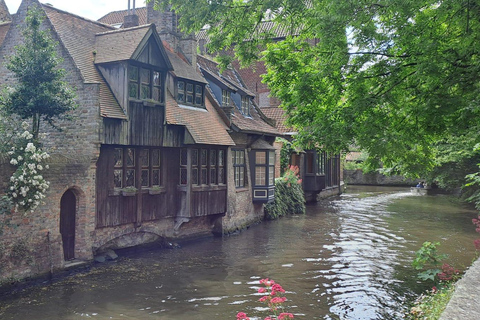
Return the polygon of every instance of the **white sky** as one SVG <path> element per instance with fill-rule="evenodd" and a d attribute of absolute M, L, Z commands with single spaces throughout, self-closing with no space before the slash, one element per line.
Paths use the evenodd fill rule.
<path fill-rule="evenodd" d="M 86 18 L 94 20 L 97 20 L 112 11 L 124 10 L 128 9 L 128 0 L 40 0 L 41 3 L 48 3 L 55 7 L 68 12 L 73 13 Z M 20 5 L 21 0 L 4 0 L 11 14 L 15 13 Z M 136 7 L 145 7 L 145 0 L 136 0 Z M 131 6 L 133 6 L 133 0 L 131 0 Z"/>

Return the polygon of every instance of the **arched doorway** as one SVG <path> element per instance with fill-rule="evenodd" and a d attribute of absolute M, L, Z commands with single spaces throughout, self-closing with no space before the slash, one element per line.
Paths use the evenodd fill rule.
<path fill-rule="evenodd" d="M 74 250 L 75 248 L 75 239 L 76 205 L 76 197 L 72 190 L 67 190 L 64 194 L 61 199 L 60 224 L 60 232 L 62 237 L 64 256 L 65 261 L 71 260 L 75 258 Z"/>

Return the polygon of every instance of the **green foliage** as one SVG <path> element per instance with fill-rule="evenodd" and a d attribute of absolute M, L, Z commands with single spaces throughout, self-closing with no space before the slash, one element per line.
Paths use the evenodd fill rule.
<path fill-rule="evenodd" d="M 301 184 L 301 180 L 298 179 L 298 167 L 290 167 L 285 173 L 282 178 L 276 179 L 275 184 L 275 200 L 265 206 L 265 215 L 267 219 L 274 219 L 289 214 L 305 214 L 305 200 L 303 190 Z"/>
<path fill-rule="evenodd" d="M 327 152 L 337 153 L 353 143 L 369 154 L 368 166 L 381 163 L 389 172 L 407 174 L 411 176 L 426 176 L 438 164 L 436 159 L 440 145 L 454 135 L 458 137 L 478 132 L 479 100 L 478 72 L 480 68 L 478 35 L 480 31 L 480 4 L 475 1 L 453 0 L 446 1 L 426 0 L 391 1 L 376 3 L 361 0 L 343 1 L 253 0 L 245 1 L 150 0 L 173 8 L 180 17 L 180 26 L 187 31 L 197 31 L 208 24 L 209 48 L 222 53 L 232 49 L 244 65 L 262 58 L 268 71 L 264 78 L 274 96 L 280 99 L 288 117 L 288 125 L 298 132 L 296 138 L 305 149 L 321 145 Z M 274 41 L 270 30 L 263 27 L 262 22 L 267 20 L 291 35 L 282 41 Z M 219 58 L 225 64 L 233 59 L 230 55 Z M 478 143 L 480 139 L 478 135 L 471 138 Z"/>
<path fill-rule="evenodd" d="M 9 60 L 7 67 L 14 75 L 18 82 L 14 87 L 4 92 L 1 102 L 7 113 L 17 115 L 23 119 L 32 119 L 32 132 L 36 141 L 38 137 L 39 129 L 41 119 L 47 122 L 54 127 L 54 119 L 63 116 L 75 107 L 74 99 L 75 95 L 63 79 L 67 71 L 57 68 L 61 60 L 57 55 L 56 48 L 58 43 L 53 40 L 47 30 L 42 30 L 41 26 L 43 19 L 42 11 L 36 7 L 31 7 L 28 12 L 23 30 L 24 44 L 16 46 L 16 52 Z"/>
<path fill-rule="evenodd" d="M 285 139 L 281 138 L 277 138 L 277 142 L 278 141 L 282 143 L 282 147 L 280 153 L 280 167 L 282 174 L 287 170 L 290 164 L 290 158 L 292 154 L 295 150 L 292 143 L 289 141 Z"/>
<path fill-rule="evenodd" d="M 434 320 L 439 319 L 441 315 L 445 309 L 453 294 L 455 290 L 455 286 L 451 283 L 443 284 L 439 289 L 435 288 L 428 292 L 419 296 L 408 314 L 406 314 L 405 319 L 412 320 Z"/>
<path fill-rule="evenodd" d="M 424 281 L 429 280 L 434 281 L 437 275 L 442 272 L 440 266 L 442 262 L 448 256 L 444 254 L 439 254 L 437 247 L 441 244 L 437 242 L 433 243 L 428 241 L 423 243 L 422 247 L 416 253 L 416 258 L 413 260 L 412 265 L 416 270 L 424 270 L 418 274 L 419 279 L 424 280 Z"/>

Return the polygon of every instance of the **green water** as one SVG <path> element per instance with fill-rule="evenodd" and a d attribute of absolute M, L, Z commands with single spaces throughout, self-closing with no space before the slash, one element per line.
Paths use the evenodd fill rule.
<path fill-rule="evenodd" d="M 41 287 L 32 288 L 18 294 L 0 297 L 0 319 L 66 319 L 185 319 L 206 320 L 235 319 L 238 311 L 246 312 L 252 319 L 262 319 L 268 315 L 263 305 L 258 302 L 259 279 L 268 277 L 282 284 L 287 291 L 287 311 L 295 314 L 295 319 L 400 319 L 405 311 L 405 302 L 428 287 L 416 280 L 416 272 L 409 266 L 416 252 L 424 241 L 437 241 L 441 243 L 440 251 L 449 254 L 449 262 L 459 268 L 470 265 L 475 254 L 473 244 L 476 234 L 471 219 L 477 215 L 473 209 L 462 205 L 452 196 L 420 196 L 411 194 L 407 188 L 349 187 L 345 194 L 307 207 L 307 215 L 288 217 L 254 226 L 237 235 L 223 238 L 209 238 L 183 244 L 179 250 L 147 250 L 123 253 L 116 263 L 94 267 L 90 272 L 75 275 L 58 282 Z"/>

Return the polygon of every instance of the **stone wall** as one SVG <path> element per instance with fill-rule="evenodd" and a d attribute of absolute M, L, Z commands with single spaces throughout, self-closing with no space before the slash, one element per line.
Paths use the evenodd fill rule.
<path fill-rule="evenodd" d="M 362 170 L 358 169 L 359 170 L 343 170 L 343 177 L 346 184 L 355 185 L 374 185 L 397 186 L 415 186 L 419 180 L 406 179 L 405 177 L 401 176 L 388 176 L 375 172 L 366 173 L 364 174 Z"/>

